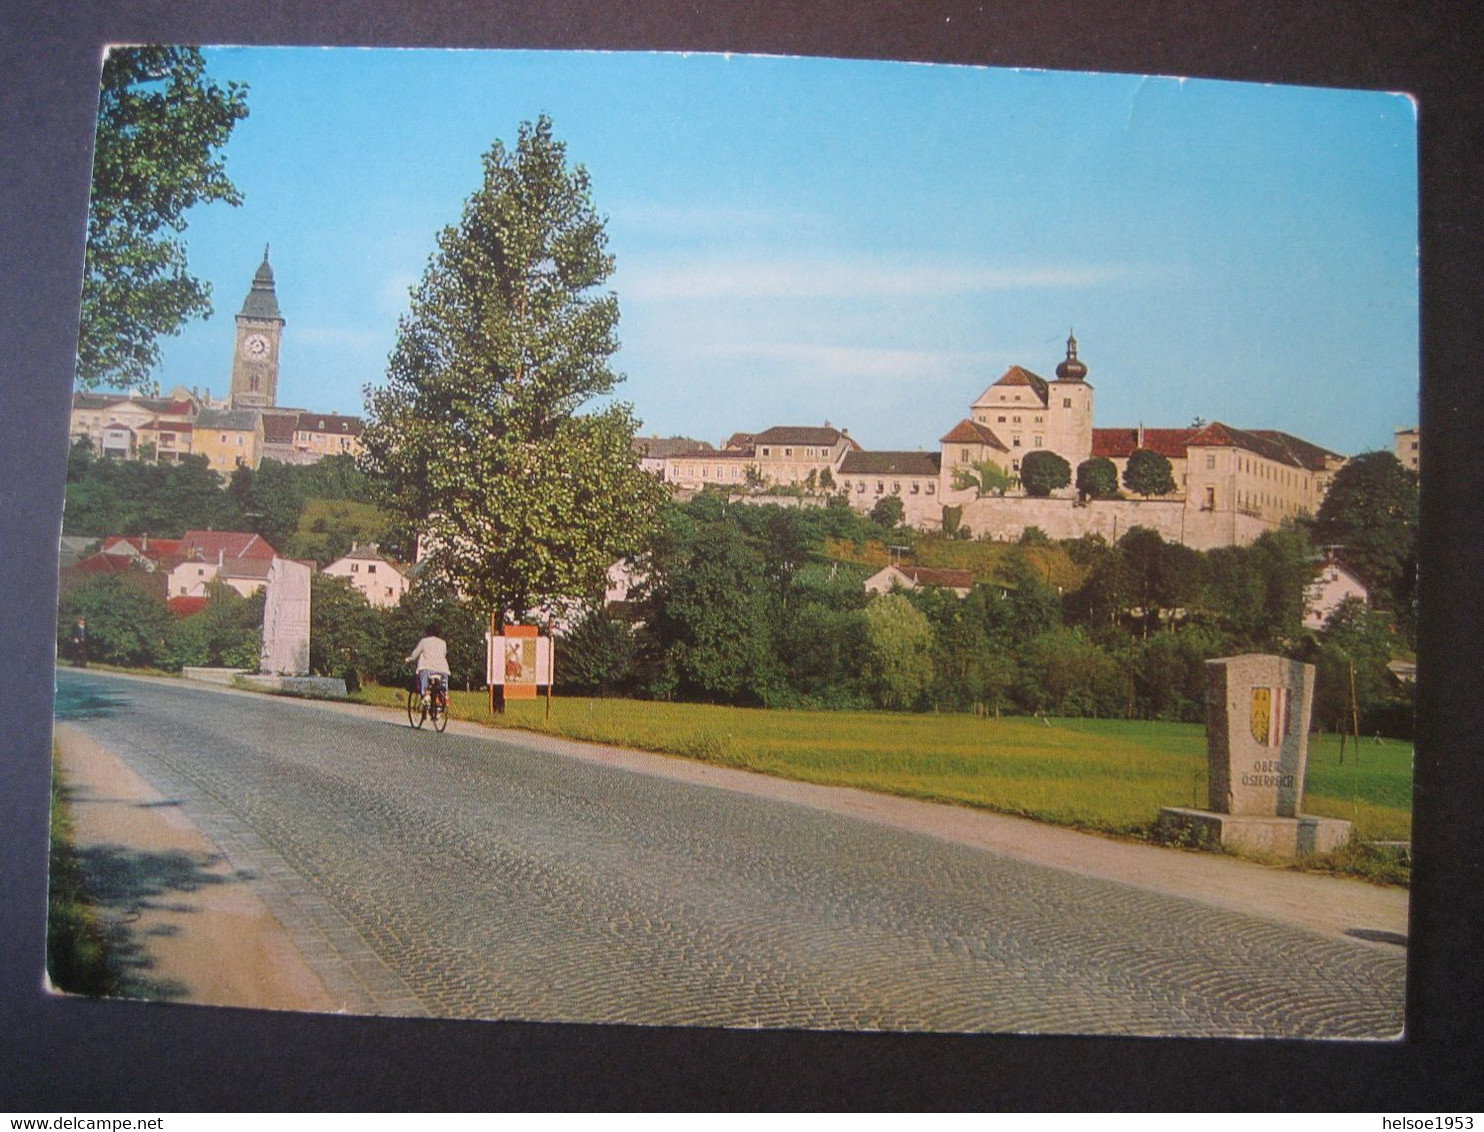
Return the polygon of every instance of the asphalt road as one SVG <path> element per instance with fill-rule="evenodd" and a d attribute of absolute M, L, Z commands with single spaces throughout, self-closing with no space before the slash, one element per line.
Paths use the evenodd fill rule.
<path fill-rule="evenodd" d="M 1050 868 L 813 808 L 606 767 L 521 746 L 520 738 L 414 732 L 392 715 L 349 714 L 298 701 L 63 670 L 59 675 L 58 717 L 84 730 L 170 797 L 262 892 L 324 983 L 364 1012 L 536 1020 L 793 1028 L 1390 1038 L 1402 1030 L 1404 956 L 1195 902 Z"/>

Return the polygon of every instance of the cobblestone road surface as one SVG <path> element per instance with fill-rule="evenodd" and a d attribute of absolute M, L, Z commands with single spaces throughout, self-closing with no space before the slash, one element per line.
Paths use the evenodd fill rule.
<path fill-rule="evenodd" d="M 440 735 L 290 701 L 63 671 L 59 676 L 58 717 L 83 728 L 171 797 L 257 886 L 328 988 L 353 1010 L 404 1015 L 756 1027 L 1322 1037 L 1393 1037 L 1402 1027 L 1404 957 L 1195 903 L 1006 859 L 993 854 L 799 806 L 640 775 L 523 749 L 517 740 Z"/>

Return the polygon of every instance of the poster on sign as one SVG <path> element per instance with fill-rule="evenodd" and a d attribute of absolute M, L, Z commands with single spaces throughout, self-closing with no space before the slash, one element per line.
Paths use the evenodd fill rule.
<path fill-rule="evenodd" d="M 551 685 L 553 654 L 551 638 L 539 635 L 537 627 L 506 625 L 501 635 L 486 634 L 487 662 L 487 684 L 502 688 L 506 699 L 534 699 L 537 695 L 537 688 Z"/>

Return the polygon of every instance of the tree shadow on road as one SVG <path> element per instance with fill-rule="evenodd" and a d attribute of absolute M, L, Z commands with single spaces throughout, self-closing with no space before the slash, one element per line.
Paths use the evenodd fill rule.
<path fill-rule="evenodd" d="M 148 947 L 149 938 L 179 935 L 181 926 L 164 922 L 142 927 L 140 920 L 147 911 L 189 916 L 198 910 L 187 897 L 209 886 L 239 882 L 244 876 L 211 871 L 224 860 L 216 854 L 178 850 L 142 851 L 114 845 L 99 845 L 78 850 L 76 856 L 88 901 L 95 909 L 106 936 L 110 962 L 116 976 L 119 996 L 170 1001 L 187 997 L 192 989 L 179 980 L 160 975 Z"/>
<path fill-rule="evenodd" d="M 96 681 L 84 679 L 57 682 L 54 703 L 54 718 L 61 722 L 105 718 L 114 714 L 127 703 L 127 697 Z"/>

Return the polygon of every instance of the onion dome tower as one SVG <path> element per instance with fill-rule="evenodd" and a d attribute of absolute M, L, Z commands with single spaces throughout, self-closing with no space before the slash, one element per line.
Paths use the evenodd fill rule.
<path fill-rule="evenodd" d="M 1073 332 L 1069 332 L 1066 358 L 1057 367 L 1055 372 L 1059 381 L 1084 382 L 1088 373 L 1087 366 L 1078 359 L 1077 350 L 1077 342 Z"/>
<path fill-rule="evenodd" d="M 1056 367 L 1056 381 L 1049 386 L 1048 407 L 1048 430 L 1055 437 L 1048 436 L 1048 444 L 1074 466 L 1091 457 L 1093 433 L 1094 387 L 1086 381 L 1088 368 L 1078 357 L 1078 345 L 1074 333 L 1068 334 L 1066 358 Z"/>

